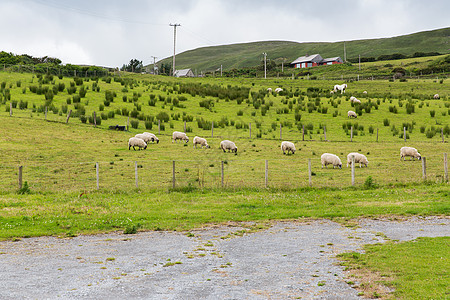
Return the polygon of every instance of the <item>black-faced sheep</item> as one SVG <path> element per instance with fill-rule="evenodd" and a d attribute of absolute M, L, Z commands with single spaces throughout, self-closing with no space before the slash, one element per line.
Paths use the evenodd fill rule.
<path fill-rule="evenodd" d="M 401 161 L 402 159 L 403 161 L 405 157 L 408 156 L 412 157 L 412 160 L 414 160 L 414 158 L 418 158 L 416 159 L 421 160 L 421 156 L 419 152 L 415 148 L 411 147 L 402 147 L 400 150 Z"/>
<path fill-rule="evenodd" d="M 135 137 L 131 137 L 133 138 L 130 138 L 128 143 L 129 149 L 130 150 L 132 146 L 134 151 L 135 149 L 136 151 L 135 147 L 138 147 L 140 151 L 142 147 L 145 150 L 147 147 L 147 145 L 143 139 Z"/>
<path fill-rule="evenodd" d="M 333 168 L 336 167 L 342 168 L 342 164 L 340 158 L 336 155 L 328 153 L 325 153 L 321 155 L 321 157 L 322 169 L 325 165 L 326 169 L 328 167 L 326 166 L 330 164 L 333 165 Z"/>
<path fill-rule="evenodd" d="M 174 133 L 173 131 L 172 140 L 172 144 L 174 141 L 181 140 L 186 142 L 184 143 L 188 143 L 189 141 L 189 139 L 185 133 L 176 131 Z"/>
<path fill-rule="evenodd" d="M 238 149 L 234 142 L 228 140 L 224 140 L 220 142 L 220 147 L 225 153 L 227 149 L 229 153 L 230 152 L 235 152 L 236 156 L 237 154 Z"/>
<path fill-rule="evenodd" d="M 291 142 L 287 141 L 283 141 L 281 144 L 281 149 L 283 152 L 283 154 L 289 154 L 290 151 L 293 154 L 295 154 L 296 149 L 294 144 Z"/>

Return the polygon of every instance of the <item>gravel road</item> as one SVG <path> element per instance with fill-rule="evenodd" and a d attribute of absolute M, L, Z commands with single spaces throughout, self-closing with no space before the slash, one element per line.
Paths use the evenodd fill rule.
<path fill-rule="evenodd" d="M 346 272 L 337 263 L 334 255 L 349 251 L 360 251 L 363 244 L 384 242 L 388 239 L 405 241 L 424 236 L 433 237 L 450 235 L 450 218 L 429 217 L 425 218 L 412 218 L 399 221 L 363 219 L 356 221 L 358 226 L 349 227 L 327 220 L 277 222 L 257 231 L 248 233 L 249 223 L 215 226 L 191 231 L 191 237 L 185 232 L 146 232 L 130 235 L 117 233 L 69 238 L 41 237 L 24 239 L 16 242 L 0 242 L 0 299 L 215 299 L 319 299 L 359 299 L 357 291 L 344 282 Z"/>

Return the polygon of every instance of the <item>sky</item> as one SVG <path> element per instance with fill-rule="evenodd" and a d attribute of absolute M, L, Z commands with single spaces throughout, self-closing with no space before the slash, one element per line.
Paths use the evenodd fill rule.
<path fill-rule="evenodd" d="M 120 67 L 135 58 L 146 65 L 162 59 L 173 55 L 174 45 L 174 24 L 181 24 L 176 29 L 176 54 L 201 47 L 271 40 L 282 40 L 300 42 L 331 42 L 390 37 L 423 31 L 449 27 L 450 0 L 317 0 L 311 1 L 293 0 L 98 0 L 0 0 L 0 50 L 17 54 L 27 54 L 37 57 L 49 56 L 61 59 L 64 64 L 86 64 L 111 67 Z"/>

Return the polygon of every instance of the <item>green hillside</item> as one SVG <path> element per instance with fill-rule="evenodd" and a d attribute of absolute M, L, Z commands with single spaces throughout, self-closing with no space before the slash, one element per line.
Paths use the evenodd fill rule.
<path fill-rule="evenodd" d="M 224 70 L 236 69 L 256 66 L 261 63 L 262 53 L 266 52 L 269 58 L 280 64 L 285 57 L 286 63 L 290 63 L 298 57 L 303 55 L 319 53 L 324 58 L 337 56 L 344 57 L 344 41 L 331 43 L 323 42 L 302 43 L 286 41 L 264 41 L 258 42 L 206 47 L 196 49 L 177 54 L 176 59 L 176 65 L 177 69 L 189 68 L 199 71 L 210 71 L 218 69 L 222 65 Z M 348 41 L 345 42 L 347 59 L 356 58 L 359 54 L 363 57 L 376 57 L 383 55 L 398 53 L 410 56 L 417 52 L 437 52 L 445 54 L 450 52 L 448 44 L 450 33 L 450 27 L 436 30 L 419 32 L 412 34 L 389 38 L 372 39 Z M 172 57 L 167 58 L 162 60 L 158 64 L 165 63 L 172 64 Z"/>

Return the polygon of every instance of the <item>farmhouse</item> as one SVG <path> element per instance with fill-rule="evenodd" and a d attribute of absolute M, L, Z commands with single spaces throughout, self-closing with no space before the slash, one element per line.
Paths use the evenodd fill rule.
<path fill-rule="evenodd" d="M 326 65 L 339 64 L 343 63 L 343 61 L 340 57 L 336 57 L 323 59 L 320 55 L 321 54 L 313 54 L 315 55 L 310 55 L 302 56 L 293 61 L 291 64 L 294 68 L 305 68 L 317 66 L 322 65 Z"/>
<path fill-rule="evenodd" d="M 182 69 L 180 70 L 176 70 L 174 74 L 176 78 L 177 77 L 195 77 L 195 76 L 192 70 L 190 69 Z"/>

